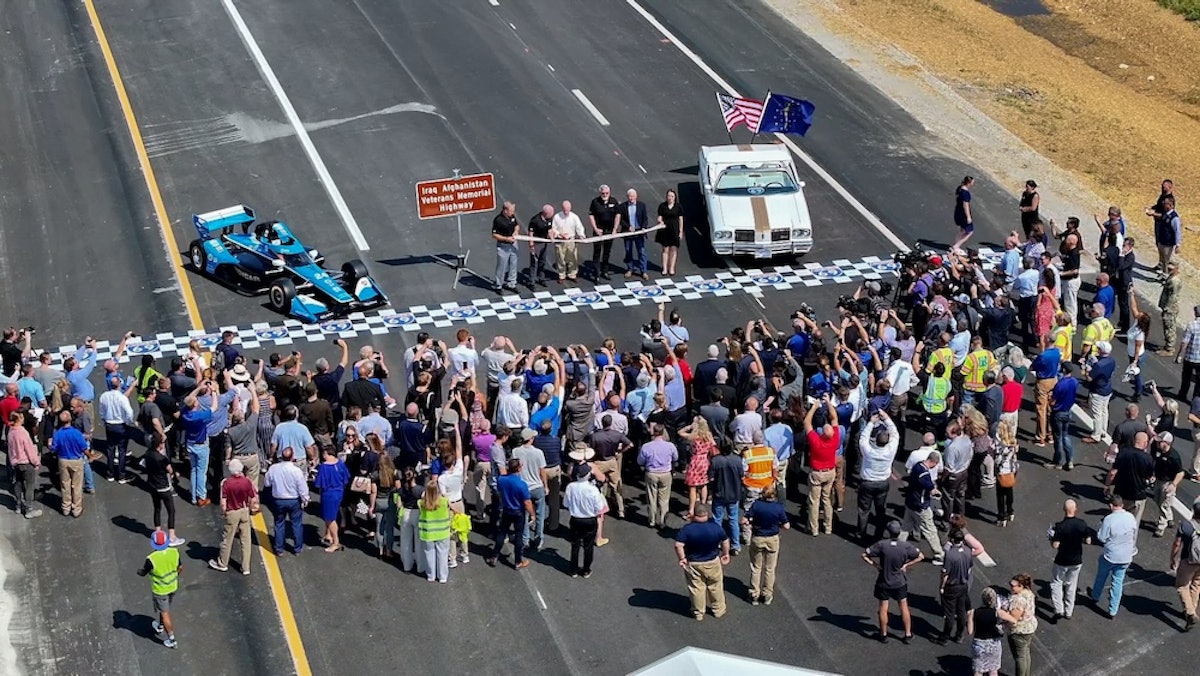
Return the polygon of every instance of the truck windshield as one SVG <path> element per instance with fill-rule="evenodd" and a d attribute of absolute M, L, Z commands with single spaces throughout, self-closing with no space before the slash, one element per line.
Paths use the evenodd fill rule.
<path fill-rule="evenodd" d="M 797 187 L 791 176 L 784 169 L 755 169 L 734 167 L 727 169 L 720 174 L 714 189 L 717 194 L 726 195 L 747 195 L 754 196 L 768 194 L 792 193 L 797 191 Z"/>

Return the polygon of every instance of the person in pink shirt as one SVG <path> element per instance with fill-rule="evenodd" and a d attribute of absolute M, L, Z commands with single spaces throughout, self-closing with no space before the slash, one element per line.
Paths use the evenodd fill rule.
<path fill-rule="evenodd" d="M 18 511 L 28 520 L 42 515 L 42 510 L 37 507 L 34 496 L 40 459 L 36 446 L 24 426 L 24 414 L 18 411 L 11 411 L 8 416 L 9 428 L 7 432 L 8 452 L 9 461 L 14 470 L 14 490 Z"/>

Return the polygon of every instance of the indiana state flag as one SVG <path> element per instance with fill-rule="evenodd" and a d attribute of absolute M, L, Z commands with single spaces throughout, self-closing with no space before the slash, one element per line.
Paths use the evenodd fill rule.
<path fill-rule="evenodd" d="M 811 102 L 784 95 L 768 92 L 763 104 L 763 110 L 755 133 L 779 133 L 805 135 L 811 125 L 815 107 Z"/>

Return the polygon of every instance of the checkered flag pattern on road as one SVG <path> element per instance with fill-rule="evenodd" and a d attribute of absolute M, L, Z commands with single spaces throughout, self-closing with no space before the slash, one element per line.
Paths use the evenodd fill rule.
<path fill-rule="evenodd" d="M 889 259 L 870 256 L 858 260 L 840 259 L 827 263 L 814 262 L 763 269 L 730 268 L 707 275 L 690 275 L 681 279 L 639 280 L 597 285 L 590 289 L 565 289 L 478 299 L 468 302 L 381 309 L 370 313 L 354 313 L 343 318 L 308 324 L 293 319 L 253 324 L 245 327 L 229 326 L 183 334 L 160 333 L 131 340 L 122 361 L 137 360 L 146 353 L 157 358 L 186 354 L 191 340 L 196 339 L 204 350 L 216 345 L 225 329 L 237 333 L 236 345 L 249 350 L 326 341 L 335 338 L 351 339 L 392 332 L 443 329 L 459 324 L 470 325 L 513 320 L 523 316 L 538 317 L 574 314 L 583 309 L 599 310 L 658 303 L 698 300 L 706 296 L 725 297 L 740 293 L 760 297 L 767 291 L 841 284 L 858 284 L 865 280 L 894 276 L 899 266 Z M 118 343 L 102 339 L 95 344 L 100 362 L 111 357 Z M 76 351 L 77 346 L 63 346 L 53 351 L 55 365 Z M 996 254 L 987 248 L 980 253 L 987 260 L 996 259 Z"/>

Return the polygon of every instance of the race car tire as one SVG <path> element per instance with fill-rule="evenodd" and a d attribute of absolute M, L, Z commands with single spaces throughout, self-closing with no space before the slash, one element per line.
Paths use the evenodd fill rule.
<path fill-rule="evenodd" d="M 200 240 L 194 240 L 189 247 L 189 261 L 195 270 L 199 272 L 206 272 L 207 260 L 208 256 L 203 244 Z"/>
<path fill-rule="evenodd" d="M 347 285 L 352 285 L 360 279 L 367 278 L 369 273 L 364 263 L 359 259 L 351 259 L 343 264 L 341 270 L 343 274 L 343 279 Z"/>
<path fill-rule="evenodd" d="M 280 278 L 273 281 L 270 286 L 268 292 L 268 301 L 271 308 L 278 312 L 286 314 L 291 311 L 292 301 L 297 295 L 297 290 L 293 281 L 288 278 Z"/>

